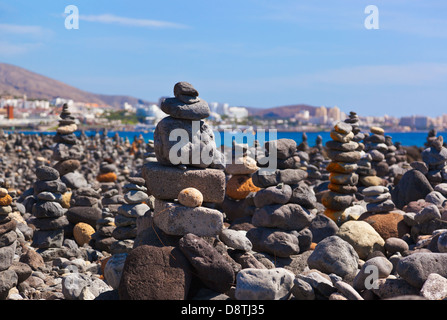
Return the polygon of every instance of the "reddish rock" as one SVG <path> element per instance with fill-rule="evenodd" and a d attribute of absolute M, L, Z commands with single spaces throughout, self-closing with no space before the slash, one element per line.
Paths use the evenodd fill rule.
<path fill-rule="evenodd" d="M 363 220 L 369 223 L 377 232 L 381 237 L 385 240 L 391 237 L 395 237 L 402 238 L 406 233 L 410 233 L 410 229 L 403 220 L 403 215 L 399 213 L 395 212 L 391 212 L 383 214 L 377 214 L 366 212 L 360 216 L 358 220 Z"/>
<path fill-rule="evenodd" d="M 120 300 L 186 300 L 192 277 L 190 266 L 188 261 L 178 248 L 168 246 L 162 247 L 158 247 L 146 245 L 142 245 L 132 250 L 128 255 L 125 262 L 118 290 Z"/>

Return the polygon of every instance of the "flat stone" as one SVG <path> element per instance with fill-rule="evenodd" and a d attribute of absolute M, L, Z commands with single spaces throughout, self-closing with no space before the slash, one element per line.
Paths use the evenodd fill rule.
<path fill-rule="evenodd" d="M 186 234 L 191 233 L 201 236 L 213 236 L 217 235 L 222 231 L 223 225 L 223 216 L 221 212 L 217 210 L 205 207 L 194 207 L 196 208 L 185 207 L 181 205 L 156 199 L 155 202 L 155 207 L 153 220 L 156 225 L 167 234 L 182 236 Z"/>
<path fill-rule="evenodd" d="M 46 181 L 50 181 L 59 179 L 59 172 L 55 169 L 51 167 L 45 166 L 41 166 L 36 169 L 36 176 L 39 180 Z"/>
<path fill-rule="evenodd" d="M 151 210 L 149 206 L 143 203 L 138 203 L 140 204 L 124 204 L 118 207 L 118 213 L 126 217 L 133 218 L 143 217 L 147 211 Z"/>
<path fill-rule="evenodd" d="M 248 268 L 242 270 L 238 273 L 236 281 L 235 298 L 238 300 L 286 300 L 289 298 L 294 282 L 293 283 L 295 277 L 293 273 L 283 268 L 263 269 Z"/>
<path fill-rule="evenodd" d="M 174 89 L 174 96 L 177 97 L 180 95 L 185 95 L 189 96 L 196 97 L 200 94 L 198 92 L 190 83 L 183 81 L 175 84 Z"/>
<path fill-rule="evenodd" d="M 447 298 L 447 279 L 435 273 L 433 273 L 428 276 L 426 281 L 424 283 L 423 287 L 421 288 L 420 295 L 425 298 L 429 300 L 442 300 Z"/>
<path fill-rule="evenodd" d="M 132 204 L 136 204 L 148 201 L 149 199 L 149 195 L 146 193 L 142 191 L 135 190 L 131 190 L 124 194 L 124 199 L 127 203 Z"/>
<path fill-rule="evenodd" d="M 161 106 L 161 110 L 167 114 L 174 118 L 189 120 L 199 120 L 204 119 L 210 116 L 210 109 L 207 102 L 201 99 L 199 101 L 192 104 L 185 103 L 177 98 L 167 98 L 163 100 Z"/>
<path fill-rule="evenodd" d="M 157 163 L 146 163 L 142 169 L 142 174 L 145 179 L 149 194 L 152 194 L 155 198 L 165 200 L 172 200 L 177 199 L 179 192 L 184 189 L 190 187 L 196 188 L 202 193 L 204 202 L 220 203 L 223 202 L 225 195 L 225 173 L 220 170 L 207 168 L 205 169 L 189 168 L 185 170 L 175 167 L 164 166 Z"/>

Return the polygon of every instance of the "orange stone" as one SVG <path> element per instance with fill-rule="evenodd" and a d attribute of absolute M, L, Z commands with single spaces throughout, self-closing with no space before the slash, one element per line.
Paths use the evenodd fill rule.
<path fill-rule="evenodd" d="M 97 180 L 100 182 L 115 182 L 117 180 L 117 176 L 114 172 L 111 172 L 107 173 L 100 174 L 97 176 Z"/>
<path fill-rule="evenodd" d="M 248 196 L 250 192 L 256 192 L 262 189 L 253 184 L 251 176 L 246 175 L 233 175 L 228 181 L 226 187 L 226 195 L 235 200 L 240 200 L 244 199 Z"/>
<path fill-rule="evenodd" d="M 11 204 L 13 200 L 11 196 L 8 194 L 6 194 L 6 195 L 0 198 L 0 206 L 6 206 Z"/>
<path fill-rule="evenodd" d="M 403 215 L 397 212 L 391 212 L 383 214 L 377 214 L 366 212 L 361 215 L 358 220 L 362 220 L 368 222 L 384 240 L 385 240 L 391 237 L 395 237 L 402 238 L 406 234 L 411 232 L 411 228 L 403 221 Z"/>

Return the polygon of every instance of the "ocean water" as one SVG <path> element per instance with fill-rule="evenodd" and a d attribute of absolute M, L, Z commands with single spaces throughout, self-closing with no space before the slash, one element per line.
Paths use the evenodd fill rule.
<path fill-rule="evenodd" d="M 277 139 L 286 138 L 294 140 L 299 144 L 303 141 L 303 132 L 269 132 L 267 129 L 265 132 L 259 131 L 255 134 L 249 133 L 215 132 L 216 142 L 226 146 L 231 146 L 233 139 L 238 143 L 247 143 L 251 146 L 256 138 L 262 145 L 262 143 L 271 139 Z M 423 147 L 427 138 L 428 132 L 410 132 L 406 133 L 400 132 L 386 132 L 385 135 L 391 136 L 393 143 L 399 142 L 404 146 L 412 146 Z M 154 132 L 124 131 L 108 131 L 108 136 L 113 138 L 117 132 L 122 138 L 128 138 L 131 143 L 136 138 L 142 137 L 146 141 L 154 139 Z M 314 146 L 317 136 L 320 135 L 323 141 L 323 146 L 327 141 L 331 140 L 329 132 L 306 132 L 308 144 L 310 146 Z M 56 133 L 54 132 L 20 131 L 26 134 L 44 134 L 53 135 Z M 98 133 L 95 131 L 86 131 L 86 136 L 92 136 Z M 447 132 L 438 132 L 438 135 L 447 136 Z M 79 132 L 75 133 L 79 136 Z"/>

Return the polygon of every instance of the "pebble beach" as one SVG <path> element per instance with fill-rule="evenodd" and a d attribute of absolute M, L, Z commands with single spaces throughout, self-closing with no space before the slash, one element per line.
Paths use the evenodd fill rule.
<path fill-rule="evenodd" d="M 1 167 L 0 174 L 0 300 L 230 300 L 446 300 L 447 295 L 447 151 L 442 136 L 433 131 L 428 134 L 423 148 L 411 152 L 395 141 L 379 126 L 365 131 L 358 126 L 358 115 L 353 110 L 347 119 L 334 125 L 328 141 L 303 139 L 300 143 L 288 138 L 252 144 L 235 143 L 231 146 L 216 146 L 213 129 L 206 120 L 210 113 L 209 105 L 189 82 L 178 82 L 173 89 L 173 96 L 163 100 L 160 107 L 168 116 L 158 123 L 152 140 L 137 138 L 132 142 L 119 136 L 74 134 L 82 130 L 66 105 L 62 110 L 56 135 L 29 135 L 0 132 Z M 180 129 L 186 142 L 180 146 L 171 134 Z M 196 150 L 202 157 L 193 159 Z M 275 167 L 266 171 L 273 160 Z"/>

